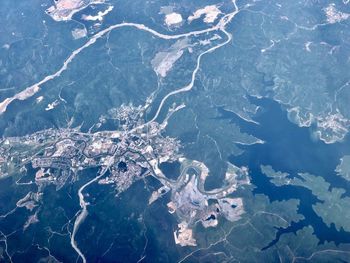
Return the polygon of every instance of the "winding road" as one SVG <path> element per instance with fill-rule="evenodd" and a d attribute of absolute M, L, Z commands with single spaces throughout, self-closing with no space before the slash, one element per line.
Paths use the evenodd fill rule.
<path fill-rule="evenodd" d="M 204 51 L 198 55 L 195 68 L 194 69 L 191 76 L 191 80 L 188 84 L 170 92 L 162 99 L 153 118 L 147 122 L 135 128 L 131 132 L 147 125 L 152 122 L 156 121 L 165 103 L 170 97 L 180 93 L 188 92 L 193 88 L 196 77 L 200 68 L 202 57 L 228 44 L 232 40 L 232 36 L 226 29 L 227 24 L 231 22 L 235 15 L 240 11 L 236 4 L 236 0 L 232 0 L 234 11 L 223 16 L 216 25 L 206 29 L 175 35 L 169 35 L 158 32 L 142 24 L 132 23 L 126 22 L 113 25 L 93 35 L 84 45 L 73 51 L 56 72 L 47 76 L 38 82 L 28 87 L 11 97 L 6 99 L 0 103 L 0 115 L 4 113 L 9 105 L 15 100 L 25 100 L 35 95 L 45 83 L 58 77 L 67 69 L 69 65 L 81 52 L 95 43 L 99 39 L 115 29 L 126 27 L 132 27 L 149 33 L 156 37 L 167 40 L 171 40 L 204 34 L 215 31 L 219 31 L 225 34 L 227 38 L 225 41 L 210 48 Z M 71 246 L 77 253 L 84 263 L 86 263 L 86 258 L 83 253 L 79 248 L 75 238 L 80 225 L 84 221 L 88 214 L 88 204 L 84 199 L 83 191 L 90 185 L 97 181 L 105 174 L 109 167 L 108 164 L 97 176 L 80 187 L 78 194 L 81 209 L 78 214 L 74 223 L 73 230 L 71 236 Z"/>

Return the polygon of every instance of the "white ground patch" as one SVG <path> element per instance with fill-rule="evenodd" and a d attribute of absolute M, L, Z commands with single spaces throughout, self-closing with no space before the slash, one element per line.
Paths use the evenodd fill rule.
<path fill-rule="evenodd" d="M 44 98 L 43 96 L 40 96 L 36 98 L 36 102 L 37 104 L 41 102 Z"/>
<path fill-rule="evenodd" d="M 75 28 L 77 29 L 72 30 L 72 32 L 71 32 L 74 39 L 79 39 L 87 36 L 87 30 L 85 28 L 81 29 L 79 28 Z"/>
<path fill-rule="evenodd" d="M 57 100 L 56 100 L 53 102 L 48 104 L 46 108 L 44 109 L 47 111 L 49 111 L 53 109 L 57 106 L 59 105 L 59 101 Z"/>
<path fill-rule="evenodd" d="M 88 6 L 94 4 L 103 4 L 105 0 L 83 0 L 85 1 L 79 0 L 57 0 L 54 5 L 53 5 L 46 10 L 46 13 L 50 16 L 56 21 L 67 21 L 71 20 L 73 15 L 78 12 L 82 10 Z"/>
<path fill-rule="evenodd" d="M 168 26 L 176 25 L 181 23 L 183 20 L 182 16 L 181 15 L 181 14 L 173 12 L 174 13 L 167 14 L 165 17 L 165 24 Z"/>
<path fill-rule="evenodd" d="M 162 78 L 166 77 L 167 73 L 171 70 L 175 62 L 182 56 L 184 52 L 183 50 L 189 46 L 188 40 L 186 37 L 185 39 L 179 40 L 169 48 L 169 50 L 158 52 L 151 62 L 153 68 L 157 75 L 162 77 Z"/>
<path fill-rule="evenodd" d="M 350 18 L 350 13 L 344 13 L 337 10 L 334 3 L 333 3 L 328 6 L 329 7 L 324 8 L 324 10 L 326 14 L 327 18 L 327 22 L 332 24 L 335 23 L 340 22 L 349 18 Z"/>
<path fill-rule="evenodd" d="M 109 6 L 105 11 L 99 11 L 97 15 L 96 16 L 88 15 L 83 15 L 82 18 L 83 20 L 90 21 L 98 21 L 102 22 L 104 17 L 105 16 L 110 12 L 112 11 L 114 7 L 113 6 Z"/>
<path fill-rule="evenodd" d="M 193 14 L 193 15 L 188 17 L 188 22 L 192 22 L 194 20 L 198 19 L 202 16 L 204 15 L 204 17 L 203 21 L 206 23 L 213 23 L 217 18 L 219 14 L 223 14 L 222 13 L 219 8 L 215 5 L 210 5 L 203 8 L 196 10 Z"/>

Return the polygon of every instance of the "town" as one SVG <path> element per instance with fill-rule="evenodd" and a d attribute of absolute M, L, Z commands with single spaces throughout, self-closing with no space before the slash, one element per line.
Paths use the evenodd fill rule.
<path fill-rule="evenodd" d="M 80 188 L 79 196 L 82 204 L 82 216 L 86 211 L 87 204 L 81 193 L 86 186 L 96 181 L 100 184 L 109 184 L 115 187 L 116 195 L 123 193 L 135 182 L 149 176 L 156 178 L 163 186 L 151 194 L 149 201 L 149 206 L 170 191 L 171 200 L 167 205 L 169 213 L 176 215 L 179 222 L 178 228 L 174 233 L 175 243 L 181 246 L 196 246 L 196 241 L 192 231 L 193 227 L 200 221 L 204 227 L 216 227 L 220 216 L 230 221 L 238 221 L 244 212 L 243 199 L 228 197 L 241 186 L 250 184 L 247 167 L 237 167 L 229 163 L 222 188 L 207 191 L 204 186 L 206 179 L 209 175 L 209 170 L 204 163 L 184 158 L 180 152 L 181 145 L 178 139 L 162 135 L 167 123 L 172 114 L 185 107 L 173 105 L 162 123 L 153 121 L 145 122 L 143 118 L 146 106 L 123 105 L 110 111 L 108 117 L 116 123 L 118 130 L 107 130 L 92 132 L 82 132 L 78 129 L 49 129 L 25 136 L 0 139 L 0 178 L 11 176 L 18 176 L 18 172 L 26 174 L 27 169 L 34 169 L 35 175 L 33 179 L 39 190 L 48 185 L 55 185 L 57 190 L 80 179 L 81 171 L 91 168 L 99 168 L 97 176 Z M 161 163 L 179 161 L 181 165 L 181 173 L 177 180 L 172 180 L 165 175 L 159 167 Z M 77 226 L 84 219 L 79 218 Z M 101 118 L 102 123 L 106 120 Z M 96 126 L 101 127 L 101 123 Z"/>

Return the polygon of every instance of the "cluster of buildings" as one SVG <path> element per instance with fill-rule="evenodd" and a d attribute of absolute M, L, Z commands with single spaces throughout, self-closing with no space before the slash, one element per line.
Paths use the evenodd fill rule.
<path fill-rule="evenodd" d="M 178 159 L 179 142 L 172 138 L 162 136 L 163 127 L 154 122 L 145 125 L 143 118 L 143 108 L 130 105 L 123 105 L 111 114 L 120 129 L 116 131 L 101 131 L 93 133 L 86 133 L 71 129 L 47 130 L 21 137 L 6 138 L 0 142 L 0 150 L 3 154 L 0 160 L 0 170 L 4 174 L 9 174 L 8 165 L 18 167 L 29 165 L 36 170 L 35 180 L 39 185 L 56 184 L 58 189 L 64 186 L 70 177 L 72 182 L 77 179 L 77 172 L 93 167 L 101 167 L 101 171 L 107 168 L 108 172 L 98 183 L 105 184 L 114 184 L 119 194 L 129 188 L 133 182 L 151 174 L 153 169 L 150 163 L 156 163 L 168 160 L 174 160 Z M 16 152 L 22 153 L 22 155 L 14 158 Z"/>
<path fill-rule="evenodd" d="M 180 142 L 174 138 L 163 136 L 162 131 L 166 125 L 166 121 L 161 124 L 151 121 L 146 124 L 143 120 L 144 108 L 130 105 L 124 105 L 111 112 L 111 117 L 118 125 L 119 129 L 115 131 L 82 132 L 72 129 L 47 130 L 23 137 L 7 138 L 0 141 L 0 175 L 7 176 L 27 168 L 28 164 L 35 172 L 35 182 L 41 189 L 49 184 L 54 184 L 58 190 L 70 182 L 74 182 L 83 174 L 78 172 L 89 168 L 98 167 L 99 184 L 110 184 L 114 186 L 118 195 L 126 190 L 136 181 L 148 176 L 152 176 L 159 180 L 163 186 L 150 196 L 149 205 L 167 193 L 171 192 L 171 200 L 167 205 L 170 213 L 175 214 L 179 222 L 178 228 L 174 233 L 175 242 L 182 246 L 196 246 L 196 241 L 192 230 L 199 221 L 204 227 L 213 227 L 217 226 L 219 218 L 223 217 L 230 221 L 238 221 L 244 212 L 244 206 L 241 198 L 233 198 L 231 194 L 239 187 L 250 183 L 247 168 L 228 164 L 225 180 L 223 187 L 208 191 L 204 187 L 206 179 L 209 175 L 209 170 L 202 162 L 187 160 L 179 155 Z M 159 168 L 161 162 L 181 161 L 181 175 L 175 180 L 167 178 Z"/>

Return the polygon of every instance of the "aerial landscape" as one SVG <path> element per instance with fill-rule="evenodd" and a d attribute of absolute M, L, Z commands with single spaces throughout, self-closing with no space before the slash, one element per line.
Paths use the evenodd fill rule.
<path fill-rule="evenodd" d="M 0 12 L 0 262 L 179 262 L 350 262 L 350 0 L 229 0 L 127 1 L 105 0 L 39 0 L 23 1 L 3 0 Z"/>

